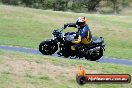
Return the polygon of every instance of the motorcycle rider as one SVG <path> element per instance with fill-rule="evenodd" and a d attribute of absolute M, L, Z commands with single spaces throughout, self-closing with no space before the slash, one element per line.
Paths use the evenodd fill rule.
<path fill-rule="evenodd" d="M 77 47 L 82 45 L 83 44 L 90 44 L 92 41 L 92 35 L 88 25 L 86 23 L 87 20 L 86 17 L 79 17 L 76 22 L 77 23 L 70 23 L 64 24 L 64 29 L 68 27 L 73 27 L 78 28 L 78 33 L 77 31 L 78 37 L 78 38 L 74 40 L 70 41 L 76 45 L 71 46 L 72 51 L 73 50 L 76 50 Z"/>

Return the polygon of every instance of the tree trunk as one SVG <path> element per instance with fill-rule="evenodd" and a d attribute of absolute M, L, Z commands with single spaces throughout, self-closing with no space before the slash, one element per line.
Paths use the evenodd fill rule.
<path fill-rule="evenodd" d="M 111 1 L 113 4 L 113 8 L 114 14 L 117 14 L 118 12 L 117 0 L 111 0 Z"/>

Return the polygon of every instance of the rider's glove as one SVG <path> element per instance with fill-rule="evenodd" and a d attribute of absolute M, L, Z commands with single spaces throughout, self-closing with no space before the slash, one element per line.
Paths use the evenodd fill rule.
<path fill-rule="evenodd" d="M 64 29 L 68 27 L 68 24 L 64 24 Z"/>

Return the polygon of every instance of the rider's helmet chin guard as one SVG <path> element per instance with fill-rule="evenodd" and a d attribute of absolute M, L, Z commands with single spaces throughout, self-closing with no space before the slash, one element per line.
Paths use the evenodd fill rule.
<path fill-rule="evenodd" d="M 84 17 L 79 17 L 76 22 L 76 24 L 79 28 L 85 26 L 87 19 Z"/>

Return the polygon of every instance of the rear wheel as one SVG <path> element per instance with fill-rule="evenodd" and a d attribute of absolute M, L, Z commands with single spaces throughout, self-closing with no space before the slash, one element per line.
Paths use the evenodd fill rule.
<path fill-rule="evenodd" d="M 39 48 L 39 50 L 42 54 L 47 55 L 51 55 L 55 53 L 58 49 L 58 44 L 53 40 L 47 40 L 49 41 L 44 41 L 40 43 Z"/>

